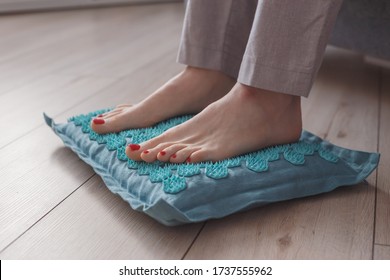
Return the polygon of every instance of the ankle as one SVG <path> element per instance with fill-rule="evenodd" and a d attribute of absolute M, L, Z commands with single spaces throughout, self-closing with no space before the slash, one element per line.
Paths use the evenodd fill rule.
<path fill-rule="evenodd" d="M 271 109 L 276 109 L 280 110 L 282 108 L 287 109 L 285 108 L 299 109 L 300 111 L 301 105 L 301 97 L 299 96 L 291 95 L 278 92 L 271 91 L 259 88 L 249 86 L 239 83 L 235 85 L 237 92 L 244 101 L 251 102 L 259 103 L 260 106 L 265 107 Z"/>
<path fill-rule="evenodd" d="M 236 79 L 228 75 L 227 75 L 223 72 L 216 70 L 204 68 L 195 67 L 191 66 L 186 66 L 182 74 L 187 75 L 192 78 L 195 77 L 200 77 L 203 81 L 207 80 L 212 81 L 217 84 L 231 84 L 231 88 L 236 82 Z"/>

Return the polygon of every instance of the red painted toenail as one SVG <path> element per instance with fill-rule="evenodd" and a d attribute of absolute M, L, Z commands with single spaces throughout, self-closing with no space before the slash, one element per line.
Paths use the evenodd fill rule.
<path fill-rule="evenodd" d="M 101 114 L 97 116 L 100 118 L 104 116 Z"/>
<path fill-rule="evenodd" d="M 191 158 L 189 156 L 186 160 L 187 163 L 190 163 L 191 162 Z"/>
<path fill-rule="evenodd" d="M 164 151 L 160 151 L 160 155 L 163 156 L 167 155 L 166 154 L 166 152 Z"/>
<path fill-rule="evenodd" d="M 140 149 L 140 145 L 136 144 L 129 144 L 128 146 L 131 150 L 132 151 L 136 151 Z"/>
<path fill-rule="evenodd" d="M 145 154 L 148 154 L 149 152 L 150 151 L 146 150 L 142 152 Z"/>
<path fill-rule="evenodd" d="M 175 158 L 178 156 L 175 154 L 174 154 L 170 157 Z"/>
<path fill-rule="evenodd" d="M 94 120 L 93 118 L 93 123 L 99 125 L 100 124 L 104 124 L 105 122 L 105 120 L 103 119 L 95 118 Z"/>

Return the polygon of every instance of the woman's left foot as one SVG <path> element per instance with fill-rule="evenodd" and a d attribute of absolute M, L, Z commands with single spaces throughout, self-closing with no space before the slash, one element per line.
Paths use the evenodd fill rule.
<path fill-rule="evenodd" d="M 227 95 L 206 107 L 203 111 L 188 121 L 170 129 L 161 135 L 146 142 L 136 145 L 132 144 L 127 147 L 126 152 L 129 158 L 138 161 L 152 162 L 156 160 L 175 163 L 189 162 L 218 161 L 231 157 L 250 152 L 269 146 L 288 143 L 297 141 L 301 135 L 302 123 L 300 97 L 254 88 L 237 83 Z"/>

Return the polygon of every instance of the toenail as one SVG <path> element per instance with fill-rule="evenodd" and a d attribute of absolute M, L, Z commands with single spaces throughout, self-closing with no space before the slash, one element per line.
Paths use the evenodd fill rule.
<path fill-rule="evenodd" d="M 150 151 L 146 150 L 142 152 L 145 154 L 148 154 L 149 152 Z"/>
<path fill-rule="evenodd" d="M 167 155 L 166 154 L 166 152 L 164 151 L 160 151 L 160 155 L 163 156 Z"/>
<path fill-rule="evenodd" d="M 174 154 L 170 157 L 175 158 L 178 156 L 175 154 Z"/>
<path fill-rule="evenodd" d="M 140 145 L 136 144 L 129 144 L 128 146 L 131 150 L 132 151 L 136 151 L 140 149 Z"/>
<path fill-rule="evenodd" d="M 191 162 L 191 158 L 189 156 L 186 160 L 187 163 L 190 163 Z"/>
<path fill-rule="evenodd" d="M 100 118 L 104 116 L 101 114 L 100 115 L 96 116 Z"/>
<path fill-rule="evenodd" d="M 105 122 L 105 120 L 103 119 L 95 118 L 94 120 L 93 118 L 93 123 L 96 124 L 100 125 L 98 124 L 104 124 Z"/>

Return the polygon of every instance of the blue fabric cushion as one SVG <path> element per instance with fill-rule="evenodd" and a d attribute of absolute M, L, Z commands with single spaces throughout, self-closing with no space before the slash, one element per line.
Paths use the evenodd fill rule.
<path fill-rule="evenodd" d="M 340 186 L 352 185 L 362 181 L 376 168 L 380 154 L 363 152 L 340 148 L 304 130 L 299 142 L 276 146 L 215 163 L 210 162 L 174 164 L 158 162 L 151 163 L 137 162 L 128 159 L 125 153 L 127 143 L 140 143 L 157 135 L 171 127 L 188 120 L 192 116 L 183 116 L 164 121 L 150 128 L 126 130 L 119 133 L 97 134 L 90 128 L 90 119 L 108 110 L 100 110 L 88 114 L 72 117 L 66 124 L 55 124 L 52 119 L 45 115 L 46 122 L 63 141 L 65 145 L 69 147 L 101 176 L 108 188 L 114 193 L 118 194 L 136 210 L 143 212 L 166 225 L 176 225 L 223 217 L 233 213 L 273 202 L 314 195 L 330 191 Z"/>

